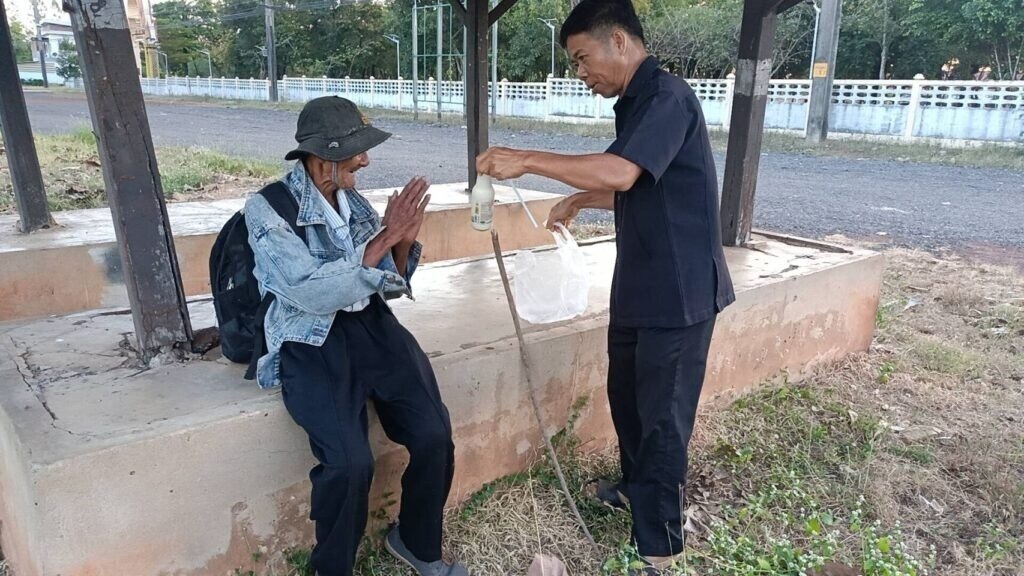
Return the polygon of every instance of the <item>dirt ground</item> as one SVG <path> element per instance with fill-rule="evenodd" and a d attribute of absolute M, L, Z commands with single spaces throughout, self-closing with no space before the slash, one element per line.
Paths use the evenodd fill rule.
<path fill-rule="evenodd" d="M 971 263 L 957 255 L 890 249 L 876 337 L 870 350 L 834 365 L 822 366 L 801 383 L 779 381 L 731 404 L 703 407 L 693 445 L 687 510 L 688 554 L 671 575 L 820 574 L 997 576 L 1024 575 L 1024 277 L 1011 268 Z M 562 558 L 573 574 L 624 574 L 637 557 L 628 542 L 628 515 L 597 507 L 579 490 L 577 501 L 603 550 L 599 556 L 589 548 L 570 516 L 542 454 L 530 471 L 492 483 L 447 517 L 448 553 L 467 561 L 477 576 L 523 574 L 537 552 Z M 615 474 L 615 454 L 588 454 L 565 432 L 558 439 L 570 484 L 579 489 L 589 478 Z M 363 576 L 406 573 L 369 542 L 359 571 Z M 293 565 L 301 565 L 304 554 L 292 555 Z M 276 573 L 304 573 L 293 566 Z"/>

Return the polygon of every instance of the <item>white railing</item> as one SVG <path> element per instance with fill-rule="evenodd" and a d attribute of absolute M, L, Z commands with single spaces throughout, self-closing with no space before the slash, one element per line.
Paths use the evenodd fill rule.
<path fill-rule="evenodd" d="M 833 132 L 919 138 L 1024 142 L 1024 82 L 980 82 L 839 80 L 833 86 L 830 128 Z M 414 91 L 412 80 L 285 77 L 279 83 L 279 96 L 282 101 L 304 102 L 324 95 L 341 95 L 364 107 L 412 111 L 415 104 L 420 111 L 436 112 L 439 104 L 443 112 L 462 113 L 465 87 L 461 81 L 420 80 Z M 614 101 L 595 96 L 578 80 L 552 78 L 545 82 L 498 82 L 495 113 L 502 116 L 590 122 L 612 120 Z M 269 81 L 256 79 L 192 78 L 173 77 L 161 79 L 142 79 L 143 93 L 162 96 L 193 96 L 231 99 L 268 100 Z M 811 84 L 809 80 L 771 80 L 765 123 L 769 129 L 803 130 L 806 120 Z M 712 80 L 687 80 L 699 99 L 708 125 L 728 127 L 732 108 L 734 79 Z"/>

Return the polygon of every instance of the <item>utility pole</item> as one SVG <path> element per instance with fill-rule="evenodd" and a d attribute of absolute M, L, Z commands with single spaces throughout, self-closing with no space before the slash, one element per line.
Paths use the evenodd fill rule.
<path fill-rule="evenodd" d="M 829 118 L 842 11 L 842 0 L 822 0 L 820 17 L 821 21 L 815 43 L 815 51 L 812 70 L 812 81 L 807 124 L 805 134 L 807 140 L 813 143 L 818 143 L 827 139 L 829 126 Z"/>
<path fill-rule="evenodd" d="M 401 78 L 400 61 L 401 63 L 400 52 L 400 39 L 397 35 L 391 34 L 384 34 L 383 37 L 396 45 L 396 79 Z"/>
<path fill-rule="evenodd" d="M 37 154 L 22 90 L 4 3 L 0 0 L 0 128 L 6 147 L 7 162 L 10 170 L 15 200 L 20 218 L 19 229 L 25 233 L 48 227 L 52 222 L 47 203 Z"/>
<path fill-rule="evenodd" d="M 271 102 L 278 102 L 278 86 L 276 58 L 276 38 L 274 8 L 272 4 L 272 0 L 267 0 L 264 5 L 265 11 L 265 40 L 267 60 L 267 77 L 269 81 L 269 98 Z"/>
<path fill-rule="evenodd" d="M 814 34 L 812 38 L 812 47 L 810 61 L 811 59 L 811 64 L 808 78 L 813 80 L 814 57 L 816 52 L 817 40 L 821 16 L 821 8 L 818 4 L 818 0 L 809 0 L 810 3 L 815 12 L 815 23 Z"/>
<path fill-rule="evenodd" d="M 144 362 L 179 345 L 192 343 L 192 331 L 150 130 L 137 69 L 125 64 L 136 60 L 123 0 L 65 0 L 64 7 L 70 14 L 94 131 L 97 136 L 100 162 L 121 260 L 121 271 L 129 298 L 139 354 Z"/>
<path fill-rule="evenodd" d="M 496 119 L 497 113 L 498 83 L 497 61 L 498 55 L 498 23 L 496 19 L 491 28 L 491 82 L 491 116 L 492 120 Z"/>
<path fill-rule="evenodd" d="M 437 106 L 437 118 L 439 122 L 442 120 L 442 99 L 443 77 L 443 5 L 438 1 L 436 10 L 437 14 L 437 39 L 436 72 L 437 88 L 436 92 Z"/>
<path fill-rule="evenodd" d="M 549 19 L 539 18 L 539 20 L 545 24 L 550 30 L 551 34 L 551 42 L 550 75 L 553 79 L 555 76 L 555 35 L 556 29 L 553 19 Z"/>
<path fill-rule="evenodd" d="M 36 26 L 36 35 L 35 39 L 39 57 L 43 86 L 48 89 L 48 77 L 46 65 L 46 43 L 43 38 L 42 34 L 41 23 L 42 23 L 38 5 L 39 0 L 32 0 L 33 13 Z"/>
<path fill-rule="evenodd" d="M 213 75 L 212 64 L 212 59 L 210 51 L 201 49 L 199 52 L 206 55 L 208 63 L 208 78 L 212 79 Z"/>
<path fill-rule="evenodd" d="M 418 5 L 418 0 L 413 0 L 412 25 L 412 71 L 413 93 L 414 120 L 418 120 L 419 116 L 418 101 L 418 77 L 419 59 L 418 14 L 419 10 Z"/>

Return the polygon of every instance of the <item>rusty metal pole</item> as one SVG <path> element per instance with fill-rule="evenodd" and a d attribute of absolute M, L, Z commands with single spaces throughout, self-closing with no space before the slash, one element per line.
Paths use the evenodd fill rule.
<path fill-rule="evenodd" d="M 121 258 L 122 271 L 131 306 L 139 352 L 144 360 L 178 345 L 192 342 L 192 331 L 143 97 L 123 0 L 64 0 L 64 9 L 70 13 L 73 31 L 81 60 L 84 83 L 94 130 L 97 137 L 103 175 Z"/>
<path fill-rule="evenodd" d="M 0 0 L 0 129 L 5 143 L 7 160 L 11 175 L 15 200 L 20 219 L 18 228 L 25 233 L 48 227 L 53 224 L 46 200 L 45 189 L 20 80 L 4 3 Z"/>

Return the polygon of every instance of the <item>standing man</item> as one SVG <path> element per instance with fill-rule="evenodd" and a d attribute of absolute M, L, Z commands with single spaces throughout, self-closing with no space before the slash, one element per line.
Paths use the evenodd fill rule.
<path fill-rule="evenodd" d="M 684 547 L 682 511 L 687 464 L 687 451 L 704 377 L 708 352 L 716 317 L 735 298 L 721 243 L 716 171 L 700 103 L 685 81 L 659 69 L 658 62 L 646 52 L 642 28 L 630 0 L 583 0 L 571 13 L 561 28 L 560 43 L 568 52 L 580 77 L 593 92 L 608 98 L 616 97 L 616 139 L 605 153 L 574 156 L 494 147 L 477 158 L 477 171 L 503 180 L 529 173 L 549 177 L 581 190 L 554 206 L 547 222 L 568 224 L 582 208 L 614 209 L 617 251 L 610 306 L 608 396 L 620 447 L 621 479 L 618 483 L 599 482 L 596 495 L 610 506 L 631 508 L 635 544 L 649 564 L 648 574 L 671 565 Z"/>

